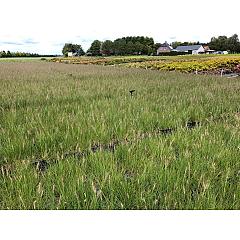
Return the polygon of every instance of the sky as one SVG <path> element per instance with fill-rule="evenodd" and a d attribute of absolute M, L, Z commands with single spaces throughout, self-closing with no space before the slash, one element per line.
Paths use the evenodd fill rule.
<path fill-rule="evenodd" d="M 61 54 L 64 43 L 70 42 L 83 45 L 82 46 L 85 51 L 90 47 L 92 41 L 96 39 L 103 41 L 108 39 L 113 40 L 125 36 L 144 36 L 153 37 L 155 42 L 192 41 L 209 42 L 211 37 L 223 35 L 230 36 L 236 33 L 240 36 L 239 14 L 240 0 L 202 0 L 198 1 L 190 0 L 143 0 L 65 0 L 0 0 L 0 51 L 4 50 L 15 51 L 30 52 L 42 54 Z"/>

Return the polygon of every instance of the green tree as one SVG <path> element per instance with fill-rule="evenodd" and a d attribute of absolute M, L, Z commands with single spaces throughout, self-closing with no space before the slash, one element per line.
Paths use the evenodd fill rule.
<path fill-rule="evenodd" d="M 107 40 L 103 42 L 101 48 L 101 53 L 105 55 L 112 55 L 114 52 L 114 45 L 112 41 L 111 40 Z"/>
<path fill-rule="evenodd" d="M 4 51 L 0 52 L 0 57 L 4 58 L 5 56 L 6 58 L 6 53 L 7 52 Z"/>
<path fill-rule="evenodd" d="M 137 37 L 131 36 L 127 36 L 129 37 L 125 37 L 117 39 L 114 42 L 114 51 L 115 55 L 121 55 L 138 54 L 136 55 L 142 54 L 152 55 L 155 51 L 154 41 L 153 38 L 146 37 L 142 36 L 135 36 Z"/>
<path fill-rule="evenodd" d="M 84 55 L 85 53 L 81 46 L 81 45 L 69 43 L 65 43 L 64 47 L 63 48 L 62 52 L 66 57 L 69 51 L 70 52 L 74 53 L 78 56 Z"/>
<path fill-rule="evenodd" d="M 125 55 L 127 54 L 127 50 L 126 41 L 125 39 L 116 39 L 114 42 L 114 54 L 117 55 Z"/>
<path fill-rule="evenodd" d="M 224 51 L 228 50 L 228 38 L 225 36 L 218 36 L 220 37 L 215 38 L 217 37 L 212 37 L 210 42 L 209 45 L 210 48 L 218 51 Z"/>
<path fill-rule="evenodd" d="M 236 34 L 232 35 L 232 36 L 228 38 L 227 43 L 228 50 L 230 50 L 230 52 L 235 53 L 236 53 L 240 52 L 240 44 L 239 39 L 237 34 Z"/>
<path fill-rule="evenodd" d="M 87 52 L 91 54 L 93 56 L 97 56 L 101 55 L 101 45 L 102 45 L 101 41 L 97 40 L 94 40 L 91 45 Z"/>
<path fill-rule="evenodd" d="M 10 51 L 7 51 L 6 57 L 12 57 L 12 55 Z"/>
<path fill-rule="evenodd" d="M 126 54 L 130 55 L 134 54 L 135 50 L 134 43 L 131 41 L 130 41 L 126 43 Z"/>
<path fill-rule="evenodd" d="M 172 44 L 171 44 L 174 49 L 178 47 L 179 45 L 180 47 L 182 43 L 178 41 L 174 41 L 176 42 L 172 42 Z"/>
<path fill-rule="evenodd" d="M 141 55 L 142 54 L 144 49 L 144 45 L 142 43 L 138 42 L 135 43 L 136 54 Z"/>

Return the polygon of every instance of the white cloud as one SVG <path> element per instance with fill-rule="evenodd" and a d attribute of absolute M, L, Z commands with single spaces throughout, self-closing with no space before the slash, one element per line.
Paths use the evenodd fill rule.
<path fill-rule="evenodd" d="M 196 2 L 189 0 L 173 0 L 169 1 L 155 0 L 142 1 L 138 0 L 123 0 L 119 1 L 109 0 L 90 0 L 86 1 L 72 0 L 65 1 L 53 0 L 1 0 L 1 8 L 0 21 L 1 25 L 0 34 L 0 50 L 3 49 L 13 51 L 27 51 L 43 53 L 61 53 L 62 44 L 66 42 L 80 43 L 86 50 L 94 39 L 104 40 L 105 39 L 114 39 L 118 37 L 130 35 L 141 35 L 153 37 L 156 42 L 171 41 L 175 40 L 184 41 L 209 41 L 212 36 L 225 35 L 229 36 L 235 33 L 240 35 L 238 11 L 239 7 L 239 0 L 218 1 L 204 0 Z M 22 45 L 6 44 L 6 42 L 25 43 Z M 29 39 L 36 44 L 25 41 Z"/>

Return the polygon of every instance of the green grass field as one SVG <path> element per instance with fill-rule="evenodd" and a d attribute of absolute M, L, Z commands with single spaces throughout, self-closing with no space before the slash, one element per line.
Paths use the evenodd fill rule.
<path fill-rule="evenodd" d="M 227 79 L 215 76 L 197 75 L 109 66 L 62 64 L 46 62 L 0 62 L 0 209 L 240 209 L 240 130 L 240 78 Z M 136 90 L 131 97 L 129 90 Z"/>
<path fill-rule="evenodd" d="M 32 62 L 41 61 L 43 59 L 49 60 L 53 58 L 51 57 L 13 57 L 9 58 L 0 58 L 0 63 L 3 62 Z"/>

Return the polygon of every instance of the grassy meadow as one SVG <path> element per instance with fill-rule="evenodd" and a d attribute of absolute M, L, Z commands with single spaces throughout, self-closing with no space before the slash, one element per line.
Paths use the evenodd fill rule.
<path fill-rule="evenodd" d="M 46 60 L 50 60 L 53 58 L 51 57 L 10 57 L 6 58 L 0 58 L 0 63 L 5 62 L 18 62 L 16 63 L 23 62 L 36 62 Z"/>
<path fill-rule="evenodd" d="M 222 78 L 218 76 L 186 74 L 177 72 L 169 72 L 112 66 L 64 64 L 40 61 L 30 62 L 0 62 L 0 209 L 240 209 L 240 127 L 240 78 Z M 130 90 L 135 90 L 131 97 Z"/>

